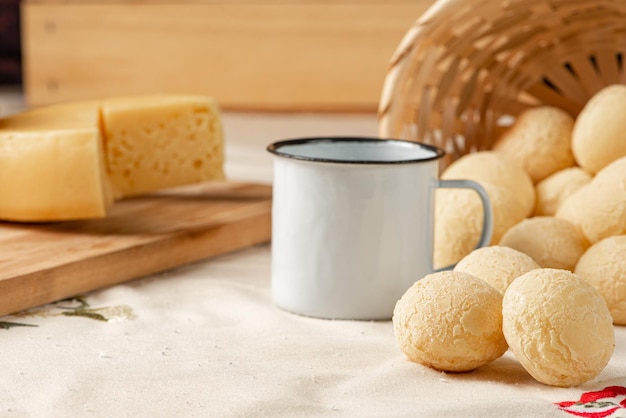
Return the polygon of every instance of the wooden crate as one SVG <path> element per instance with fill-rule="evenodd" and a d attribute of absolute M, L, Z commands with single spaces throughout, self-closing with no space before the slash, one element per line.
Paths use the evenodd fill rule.
<path fill-rule="evenodd" d="M 27 0 L 22 5 L 24 88 L 29 105 L 34 106 L 64 101 L 115 95 L 158 92 L 177 92 L 205 94 L 217 97 L 223 108 L 242 110 L 375 111 L 391 56 L 411 24 L 431 4 L 432 0 L 187 0 L 181 2 L 156 0 Z"/>

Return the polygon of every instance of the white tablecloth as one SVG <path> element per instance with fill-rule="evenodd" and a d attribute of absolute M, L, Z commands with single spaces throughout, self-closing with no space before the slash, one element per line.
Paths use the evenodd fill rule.
<path fill-rule="evenodd" d="M 535 382 L 509 352 L 495 362 L 468 374 L 446 374 L 409 362 L 396 346 L 390 322 L 320 320 L 293 315 L 273 306 L 270 296 L 270 247 L 268 243 L 85 295 L 83 300 L 49 305 L 27 315 L 0 317 L 5 329 L 0 329 L 0 417 L 237 417 L 241 416 L 426 417 L 574 417 L 569 411 L 617 410 L 608 415 L 581 415 L 577 416 L 626 416 L 626 376 L 626 327 L 616 327 L 616 351 L 610 363 L 598 378 L 576 388 L 553 388 Z M 263 149 L 272 140 L 319 134 L 376 135 L 375 116 L 226 114 L 228 173 L 231 178 L 271 182 L 271 158 Z"/>

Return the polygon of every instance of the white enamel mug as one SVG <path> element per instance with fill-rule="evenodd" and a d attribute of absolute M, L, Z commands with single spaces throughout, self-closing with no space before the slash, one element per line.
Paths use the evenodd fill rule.
<path fill-rule="evenodd" d="M 433 272 L 433 238 L 435 188 L 471 188 L 479 194 L 484 207 L 484 225 L 478 248 L 490 243 L 492 228 L 492 212 L 487 194 L 479 184 L 468 180 L 438 180 L 438 165 L 445 152 L 435 147 L 407 141 L 355 137 L 329 137 L 325 138 L 305 138 L 276 142 L 266 149 L 274 155 L 274 181 L 273 185 L 271 290 L 274 303 L 285 310 L 308 316 L 333 319 L 377 320 L 390 319 L 396 302 L 415 281 Z"/>

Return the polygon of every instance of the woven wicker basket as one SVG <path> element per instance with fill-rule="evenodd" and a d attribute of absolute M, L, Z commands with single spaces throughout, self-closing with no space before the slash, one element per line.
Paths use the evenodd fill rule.
<path fill-rule="evenodd" d="M 379 108 L 379 133 L 381 137 L 393 137 L 434 144 L 446 150 L 448 157 L 443 166 L 469 152 L 490 149 L 501 130 L 501 122 L 508 115 L 514 117 L 526 108 L 542 104 L 556 106 L 576 116 L 590 97 L 604 86 L 616 83 L 626 83 L 625 55 L 626 51 L 626 0 L 439 0 L 411 27 L 393 55 L 385 82 Z"/>

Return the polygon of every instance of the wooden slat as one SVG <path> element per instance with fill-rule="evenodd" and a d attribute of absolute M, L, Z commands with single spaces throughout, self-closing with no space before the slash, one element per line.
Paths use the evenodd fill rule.
<path fill-rule="evenodd" d="M 22 21 L 25 92 L 30 106 L 123 94 L 138 94 L 154 92 L 180 92 L 212 95 L 227 109 L 274 110 L 321 110 L 374 111 L 377 106 L 389 60 L 408 27 L 434 0 L 344 1 L 254 1 L 136 2 L 130 3 L 95 1 L 63 3 L 42 0 L 26 2 L 22 8 Z"/>
<path fill-rule="evenodd" d="M 33 225 L 0 222 L 0 316 L 115 284 L 248 246 L 269 241 L 271 234 L 271 188 L 263 185 L 216 183 L 175 189 L 161 193 L 116 202 L 108 218 L 103 219 Z"/>
<path fill-rule="evenodd" d="M 185 0 L 181 1 L 177 0 L 23 0 L 22 3 L 35 4 L 61 5 L 78 4 L 117 4 L 134 5 L 157 4 L 222 4 L 226 3 L 231 4 L 241 4 L 245 5 L 254 4 L 276 4 L 280 5 L 291 4 L 320 4 L 324 5 L 335 4 L 349 4 L 353 5 L 374 4 L 381 4 L 381 0 Z M 402 4 L 415 4 L 415 0 L 392 0 L 393 3 Z"/>

